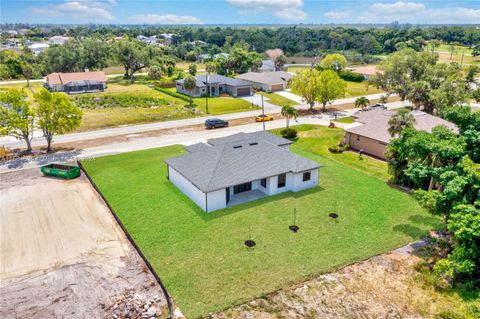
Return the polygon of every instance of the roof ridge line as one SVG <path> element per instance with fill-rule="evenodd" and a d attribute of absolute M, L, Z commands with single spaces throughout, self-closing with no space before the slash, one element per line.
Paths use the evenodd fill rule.
<path fill-rule="evenodd" d="M 206 189 L 209 189 L 210 184 L 213 178 L 214 178 L 214 174 L 218 168 L 220 160 L 217 160 L 216 164 L 212 172 L 211 176 L 206 185 Z M 226 145 L 228 143 L 224 143 L 221 150 L 218 154 L 217 159 L 219 159 L 223 153 Z"/>

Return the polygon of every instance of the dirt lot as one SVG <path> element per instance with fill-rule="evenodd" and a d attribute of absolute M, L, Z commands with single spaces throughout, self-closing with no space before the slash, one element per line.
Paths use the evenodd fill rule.
<path fill-rule="evenodd" d="M 0 318 L 86 318 L 100 318 L 111 312 L 113 303 L 121 299 L 125 292 L 137 293 L 136 299 L 148 299 L 158 295 L 154 304 L 166 315 L 165 302 L 160 288 L 142 260 L 130 244 L 101 199 L 96 193 L 85 177 L 69 181 L 52 178 L 42 177 L 38 169 L 0 174 L 1 184 L 0 188 L 1 218 L 0 229 L 1 237 L 0 276 Z"/>

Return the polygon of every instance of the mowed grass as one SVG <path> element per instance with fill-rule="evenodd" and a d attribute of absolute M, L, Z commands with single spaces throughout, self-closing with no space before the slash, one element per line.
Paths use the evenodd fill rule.
<path fill-rule="evenodd" d="M 349 97 L 364 96 L 372 94 L 380 93 L 384 92 L 381 90 L 376 88 L 376 87 L 369 85 L 367 85 L 367 82 L 358 82 L 346 81 L 347 86 L 346 87 L 345 97 L 347 98 Z"/>
<path fill-rule="evenodd" d="M 259 108 L 258 106 L 254 105 L 247 101 L 241 98 L 227 97 L 214 97 L 208 99 L 208 113 L 214 115 L 241 112 L 247 111 L 258 110 Z M 193 98 L 193 105 L 204 113 L 206 113 L 206 103 L 207 103 L 205 98 Z M 187 103 L 184 102 L 184 104 L 189 104 Z"/>
<path fill-rule="evenodd" d="M 167 172 L 163 159 L 185 153 L 183 146 L 173 146 L 105 157 L 83 162 L 87 170 L 152 265 L 187 318 L 194 318 L 224 309 L 343 266 L 395 248 L 424 236 L 429 229 L 438 225 L 436 218 L 431 217 L 408 195 L 390 187 L 384 181 L 318 155 L 300 138 L 292 147 L 293 151 L 321 163 L 319 187 L 297 193 L 286 193 L 206 214 L 166 179 Z M 297 223 L 301 230 L 295 234 L 288 230 L 293 218 L 292 211 L 297 208 Z M 251 250 L 244 246 L 244 241 L 251 238 L 256 241 L 257 246 Z M 335 210 L 340 217 L 335 220 L 327 216 Z"/>
<path fill-rule="evenodd" d="M 259 92 L 257 93 L 260 94 L 264 96 L 267 102 L 281 107 L 286 106 L 293 106 L 298 104 L 298 103 L 285 97 L 275 93 Z"/>

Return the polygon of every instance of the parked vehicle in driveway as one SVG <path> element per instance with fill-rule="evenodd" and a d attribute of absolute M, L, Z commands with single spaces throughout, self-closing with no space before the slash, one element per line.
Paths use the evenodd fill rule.
<path fill-rule="evenodd" d="M 258 115 L 260 116 L 256 116 L 255 121 L 257 122 L 261 122 L 272 121 L 273 119 L 273 117 L 269 115 Z"/>
<path fill-rule="evenodd" d="M 205 126 L 207 129 L 211 129 L 224 127 L 228 127 L 229 124 L 228 121 L 216 118 L 212 118 L 214 119 L 207 119 L 205 122 Z"/>

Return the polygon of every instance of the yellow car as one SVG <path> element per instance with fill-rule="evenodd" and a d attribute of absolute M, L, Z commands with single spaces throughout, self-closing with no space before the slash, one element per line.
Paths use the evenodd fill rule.
<path fill-rule="evenodd" d="M 255 121 L 257 122 L 261 122 L 272 121 L 273 119 L 273 117 L 269 115 L 258 115 L 260 116 L 256 116 Z"/>

